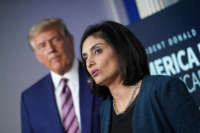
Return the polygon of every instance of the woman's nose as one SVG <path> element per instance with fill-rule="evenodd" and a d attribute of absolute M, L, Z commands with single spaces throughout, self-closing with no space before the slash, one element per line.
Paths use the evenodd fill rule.
<path fill-rule="evenodd" d="M 87 60 L 86 64 L 88 68 L 90 68 L 95 64 L 95 60 L 91 57 L 90 56 Z"/>

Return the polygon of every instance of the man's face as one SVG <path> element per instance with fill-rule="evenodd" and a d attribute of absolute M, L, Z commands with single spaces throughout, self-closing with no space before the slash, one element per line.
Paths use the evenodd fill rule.
<path fill-rule="evenodd" d="M 57 26 L 53 26 L 41 31 L 33 37 L 32 41 L 34 45 L 33 49 L 36 56 L 36 57 L 40 63 L 44 64 L 48 69 L 60 75 L 62 75 L 70 69 L 73 63 L 74 56 L 73 41 L 71 37 L 62 34 L 62 33 L 58 27 Z"/>

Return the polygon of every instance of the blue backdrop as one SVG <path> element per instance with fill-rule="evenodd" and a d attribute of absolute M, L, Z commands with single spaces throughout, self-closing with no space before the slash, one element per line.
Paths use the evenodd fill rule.
<path fill-rule="evenodd" d="M 124 5 L 127 13 L 128 18 L 130 23 L 132 23 L 140 19 L 138 11 L 135 0 L 123 0 Z"/>
<path fill-rule="evenodd" d="M 151 72 L 152 75 L 158 74 L 174 76 L 178 77 L 186 83 L 188 90 L 193 96 L 199 107 L 200 105 L 200 17 L 199 13 L 200 11 L 199 4 L 200 6 L 200 1 L 194 0 L 186 0 L 178 3 L 158 13 L 143 20 L 140 20 L 128 26 L 130 29 L 139 39 L 143 43 L 147 53 Z"/>

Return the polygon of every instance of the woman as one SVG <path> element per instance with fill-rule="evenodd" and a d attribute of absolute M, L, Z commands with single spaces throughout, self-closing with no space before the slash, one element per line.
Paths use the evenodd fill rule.
<path fill-rule="evenodd" d="M 83 34 L 81 42 L 81 55 L 84 64 L 90 77 L 93 90 L 92 89 L 93 94 L 103 97 L 105 100 L 101 108 L 100 114 L 101 122 L 101 133 L 168 133 L 200 133 L 200 114 L 192 98 L 188 93 L 186 88 L 183 82 L 176 78 L 172 78 L 165 76 L 149 76 L 149 71 L 146 53 L 142 45 L 136 37 L 123 25 L 111 21 L 107 21 L 102 23 L 90 26 Z"/>

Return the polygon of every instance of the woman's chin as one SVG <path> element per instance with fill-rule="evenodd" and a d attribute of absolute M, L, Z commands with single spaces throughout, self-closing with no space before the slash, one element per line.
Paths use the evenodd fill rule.
<path fill-rule="evenodd" d="M 102 86 L 106 86 L 105 82 L 104 81 L 96 80 L 95 79 L 95 83 L 98 85 Z"/>

